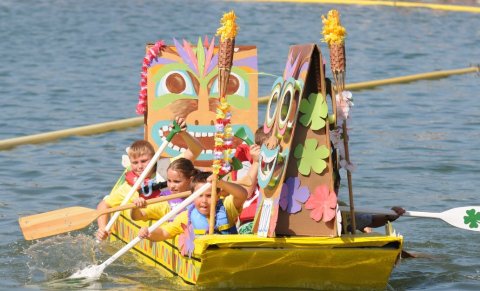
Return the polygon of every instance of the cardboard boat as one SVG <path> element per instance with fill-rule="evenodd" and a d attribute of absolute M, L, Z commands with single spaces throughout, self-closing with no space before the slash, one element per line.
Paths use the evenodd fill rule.
<path fill-rule="evenodd" d="M 262 146 L 258 183 L 261 188 L 252 235 L 212 235 L 196 236 L 194 243 L 195 247 L 192 257 L 182 256 L 176 239 L 160 242 L 141 241 L 133 250 L 141 261 L 154 266 L 167 275 L 178 276 L 182 282 L 200 287 L 239 288 L 258 288 L 267 287 L 331 289 L 384 289 L 402 250 L 403 238 L 393 232 L 389 223 L 385 234 L 369 233 L 342 234 L 339 214 L 336 207 L 340 174 L 338 146 L 330 139 L 336 128 L 337 111 L 334 88 L 325 74 L 324 62 L 319 48 L 314 44 L 291 46 L 283 75 L 274 82 L 265 115 L 264 132 L 271 134 L 268 144 Z M 175 40 L 150 62 L 147 71 L 147 110 L 145 114 L 145 138 L 158 147 L 169 132 L 168 126 L 176 115 L 186 119 L 189 133 L 199 139 L 205 149 L 195 163 L 200 167 L 212 166 L 215 125 L 215 102 L 219 95 L 217 76 L 218 49 L 212 41 L 199 39 L 196 47 L 187 41 L 179 42 Z M 251 140 L 258 125 L 258 83 L 257 52 L 255 46 L 235 46 L 232 69 L 227 89 L 228 100 L 232 109 L 231 122 L 235 131 L 242 128 Z M 132 221 L 126 211 L 120 216 L 113 229 L 112 239 L 127 243 L 136 237 L 139 228 L 148 223 Z M 186 146 L 179 138 L 174 138 L 165 152 L 166 157 L 182 154 Z M 241 143 L 242 139 L 234 139 L 234 147 Z M 343 218 L 344 230 L 348 223 Z"/>

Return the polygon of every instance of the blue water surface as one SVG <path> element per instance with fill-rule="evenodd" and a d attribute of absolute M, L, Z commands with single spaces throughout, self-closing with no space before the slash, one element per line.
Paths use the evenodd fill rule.
<path fill-rule="evenodd" d="M 236 43 L 258 46 L 259 71 L 276 75 L 282 74 L 290 44 L 318 43 L 328 60 L 328 49 L 321 40 L 321 16 L 333 8 L 340 9 L 343 24 L 347 29 L 347 84 L 439 70 L 463 68 L 480 62 L 480 18 L 478 14 L 410 8 L 282 3 L 245 3 L 214 1 L 135 0 L 131 1 L 3 0 L 0 4 L 0 139 L 4 139 L 127 118 L 134 117 L 139 87 L 140 70 L 146 44 L 163 38 L 171 45 L 173 37 L 196 42 L 199 36 L 214 36 L 223 12 L 235 8 L 240 28 Z M 354 92 L 350 138 L 350 156 L 358 169 L 352 174 L 356 206 L 383 208 L 399 205 L 410 210 L 440 212 L 449 208 L 479 204 L 480 174 L 480 83 L 479 74 L 465 74 L 438 80 L 426 80 Z M 31 242 L 24 240 L 17 222 L 19 217 L 71 206 L 95 207 L 98 201 L 107 194 L 122 171 L 121 156 L 132 141 L 143 137 L 143 127 L 91 136 L 73 137 L 45 144 L 27 145 L 0 152 L 0 289 L 120 289 L 179 288 L 174 280 L 163 278 L 155 271 L 136 262 L 132 256 L 125 256 L 107 270 L 107 276 L 92 284 L 57 281 L 90 263 L 97 263 L 115 252 L 115 246 L 96 246 L 93 241 L 94 225 L 77 233 Z M 405 238 L 405 250 L 420 254 L 420 258 L 404 260 L 393 271 L 389 284 L 391 290 L 479 290 L 480 283 L 479 233 L 457 229 L 437 219 L 400 218 L 394 226 Z M 267 95 L 275 77 L 260 76 L 259 96 Z M 344 177 L 339 199 L 348 200 Z M 260 120 L 265 112 L 262 105 Z"/>

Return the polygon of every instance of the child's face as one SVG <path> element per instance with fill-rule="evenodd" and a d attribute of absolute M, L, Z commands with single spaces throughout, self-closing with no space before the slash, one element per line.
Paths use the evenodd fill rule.
<path fill-rule="evenodd" d="M 210 187 L 206 190 L 195 199 L 194 204 L 195 208 L 202 214 L 208 217 L 209 217 L 210 212 L 211 198 L 211 187 Z M 203 183 L 199 183 L 194 187 L 195 191 L 197 190 L 205 184 Z"/>
<path fill-rule="evenodd" d="M 134 157 L 130 156 L 129 157 L 131 166 L 131 170 L 138 176 L 140 176 L 150 161 L 152 157 L 152 156 L 148 154 L 145 154 Z"/>
<path fill-rule="evenodd" d="M 167 186 L 173 194 L 178 193 L 184 191 L 188 191 L 190 190 L 190 186 L 191 178 L 187 178 L 180 172 L 175 170 L 169 169 L 167 172 Z"/>

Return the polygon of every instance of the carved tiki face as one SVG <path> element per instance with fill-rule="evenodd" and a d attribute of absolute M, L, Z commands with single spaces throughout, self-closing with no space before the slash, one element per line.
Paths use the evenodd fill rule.
<path fill-rule="evenodd" d="M 264 126 L 264 132 L 269 135 L 267 142 L 262 145 L 260 157 L 260 166 L 258 174 L 258 183 L 262 190 L 263 196 L 267 198 L 278 197 L 282 186 L 286 168 L 286 164 L 291 149 L 292 137 L 296 122 L 298 113 L 298 108 L 302 94 L 306 75 L 308 70 L 310 55 L 306 54 L 303 50 L 291 50 L 287 62 L 282 79 L 278 78 L 273 84 L 269 101 L 267 105 Z"/>
<path fill-rule="evenodd" d="M 174 45 L 166 48 L 158 59 L 153 61 L 148 71 L 148 107 L 146 131 L 148 139 L 158 147 L 169 133 L 168 126 L 177 115 L 186 119 L 189 133 L 195 137 L 201 142 L 205 149 L 198 158 L 197 166 L 210 166 L 213 159 L 215 124 L 215 112 L 217 107 L 219 94 L 218 83 L 218 48 L 214 46 L 214 38 L 209 43 L 206 38 L 204 43 L 199 39 L 197 45 L 193 46 L 185 40 L 181 43 L 174 39 Z M 226 94 L 228 102 L 231 106 L 232 117 L 231 121 L 234 133 L 242 126 L 249 137 L 253 140 L 253 133 L 258 123 L 258 91 L 257 52 L 255 46 L 236 46 L 235 50 L 232 67 Z M 176 156 L 185 150 L 186 145 L 179 136 L 175 136 L 165 151 L 168 156 Z M 235 149 L 242 141 L 235 137 L 233 148 Z"/>

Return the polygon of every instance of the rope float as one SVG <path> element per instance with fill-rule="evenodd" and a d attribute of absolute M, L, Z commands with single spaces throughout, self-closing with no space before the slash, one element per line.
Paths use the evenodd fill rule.
<path fill-rule="evenodd" d="M 317 4 L 328 4 L 351 5 L 376 6 L 406 7 L 404 8 L 426 8 L 434 10 L 439 10 L 461 12 L 476 13 L 480 13 L 480 7 L 459 5 L 452 5 L 442 4 L 426 3 L 414 2 L 394 1 L 371 0 L 234 0 L 237 2 L 264 2 L 279 3 L 277 2 L 286 3 L 294 3 Z"/>
<path fill-rule="evenodd" d="M 108 122 L 55 131 L 44 133 L 7 139 L 0 141 L 0 150 L 7 150 L 22 145 L 44 143 L 72 136 L 91 135 L 124 129 L 143 125 L 144 121 L 144 116 L 137 117 Z M 480 66 L 477 65 L 460 69 L 438 71 L 379 80 L 347 84 L 345 90 L 354 91 L 369 89 L 380 86 L 405 83 L 421 80 L 430 79 L 439 79 L 454 75 L 473 73 L 480 73 Z M 265 97 L 259 97 L 258 103 L 263 104 L 268 102 L 269 96 Z"/>

